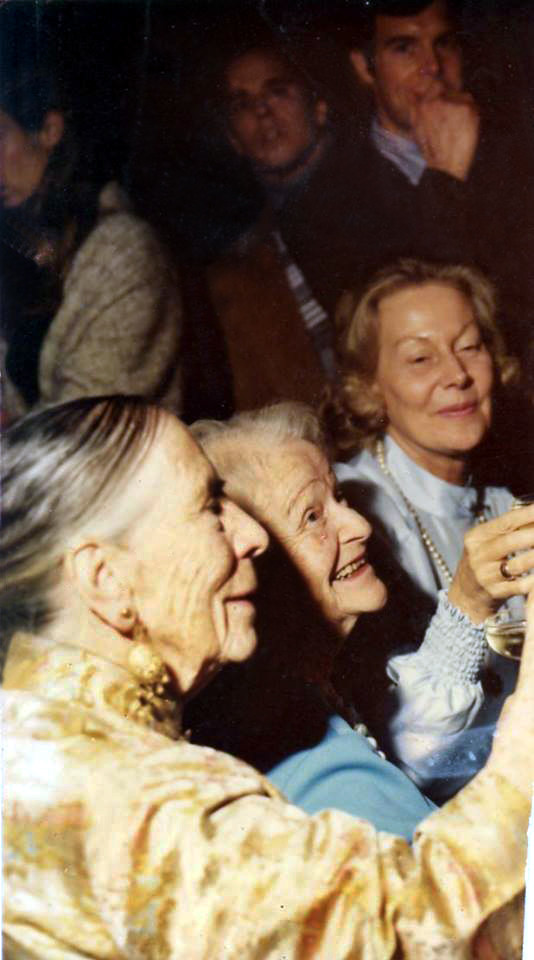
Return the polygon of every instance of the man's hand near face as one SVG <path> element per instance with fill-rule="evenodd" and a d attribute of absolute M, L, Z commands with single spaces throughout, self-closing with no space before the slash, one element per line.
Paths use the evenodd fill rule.
<path fill-rule="evenodd" d="M 479 139 L 480 117 L 478 108 L 472 96 L 468 93 L 442 93 L 441 84 L 436 82 L 435 87 L 431 89 L 425 97 L 414 103 L 411 114 L 413 137 L 419 146 L 429 168 L 439 170 L 463 181 L 467 179 L 473 162 Z"/>

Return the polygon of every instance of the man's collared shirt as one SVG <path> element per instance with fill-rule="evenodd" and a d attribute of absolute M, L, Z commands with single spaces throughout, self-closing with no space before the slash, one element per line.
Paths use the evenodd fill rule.
<path fill-rule="evenodd" d="M 390 132 L 381 126 L 376 116 L 372 121 L 370 134 L 372 142 L 380 153 L 400 170 L 414 186 L 418 185 L 427 165 L 425 160 L 417 144 L 412 140 Z"/>

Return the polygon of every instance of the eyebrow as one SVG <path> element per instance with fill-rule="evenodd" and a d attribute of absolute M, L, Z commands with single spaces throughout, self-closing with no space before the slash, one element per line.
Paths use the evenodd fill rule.
<path fill-rule="evenodd" d="M 425 334 L 421 334 L 417 335 L 416 334 L 412 335 L 406 336 L 400 338 L 394 342 L 394 346 L 404 345 L 405 343 L 414 342 L 418 343 L 422 341 L 425 342 L 429 342 L 429 337 Z"/>
<path fill-rule="evenodd" d="M 418 41 L 420 38 L 420 33 L 416 28 L 412 33 L 411 29 L 407 25 L 405 33 L 399 33 L 390 36 L 383 41 L 384 48 L 390 47 L 400 42 L 413 41 Z M 458 36 L 458 31 L 452 26 L 446 28 L 433 38 L 433 43 L 434 43 L 451 36 Z"/>
<path fill-rule="evenodd" d="M 295 506 L 297 501 L 312 484 L 326 484 L 331 489 L 336 485 L 337 479 L 333 470 L 329 470 L 328 476 L 327 478 L 321 477 L 314 477 L 311 479 L 300 488 L 290 500 L 287 507 L 287 515 L 289 515 Z"/>
<path fill-rule="evenodd" d="M 384 47 L 389 47 L 395 45 L 396 43 L 410 41 L 410 40 L 415 41 L 419 38 L 419 33 L 415 32 L 409 32 L 408 27 L 406 33 L 392 35 L 387 38 L 384 42 Z"/>
<path fill-rule="evenodd" d="M 286 510 L 287 516 L 291 513 L 295 506 L 298 500 L 312 484 L 323 482 L 318 478 L 314 477 L 306 482 L 293 496 L 288 503 Z"/>
<path fill-rule="evenodd" d="M 297 83 L 295 79 L 288 75 L 281 74 L 280 76 L 272 76 L 263 81 L 262 87 L 268 87 L 279 84 L 285 84 L 287 85 Z M 249 95 L 249 91 L 244 87 L 237 87 L 237 88 L 229 90 L 226 95 L 226 99 L 230 101 L 233 99 Z"/>
<path fill-rule="evenodd" d="M 418 343 L 422 341 L 431 344 L 432 342 L 428 335 L 428 334 L 423 333 L 421 334 L 414 334 L 399 338 L 394 344 L 395 347 L 406 343 L 413 342 Z M 471 326 L 475 326 L 479 333 L 480 331 L 480 325 L 474 316 L 472 319 L 466 322 L 458 334 L 454 339 L 454 342 L 461 338 Z"/>

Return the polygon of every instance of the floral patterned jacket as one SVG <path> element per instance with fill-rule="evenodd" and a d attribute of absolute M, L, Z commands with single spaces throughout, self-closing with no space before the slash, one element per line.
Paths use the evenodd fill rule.
<path fill-rule="evenodd" d="M 155 718 L 135 714 L 137 691 L 133 678 L 119 667 L 73 646 L 55 645 L 32 635 L 15 636 L 6 665 L 3 696 L 4 756 L 4 950 L 9 960 L 78 960 L 85 958 L 142 960 L 384 960 L 403 957 L 425 960 L 479 956 L 503 957 L 502 952 L 472 954 L 473 942 L 482 930 L 485 946 L 494 943 L 491 924 L 499 930 L 499 909 L 504 907 L 508 942 L 520 943 L 519 896 L 524 883 L 528 802 L 505 781 L 488 772 L 479 774 L 460 795 L 421 824 L 412 847 L 399 838 L 377 832 L 368 824 L 335 810 L 310 817 L 289 805 L 261 775 L 234 758 L 181 740 L 179 721 L 164 735 Z"/>

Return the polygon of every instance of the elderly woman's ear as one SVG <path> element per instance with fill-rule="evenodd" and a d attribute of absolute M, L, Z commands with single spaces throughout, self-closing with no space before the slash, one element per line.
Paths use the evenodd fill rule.
<path fill-rule="evenodd" d="M 65 571 L 67 578 L 89 610 L 110 626 L 123 634 L 129 633 L 133 628 L 136 618 L 131 585 L 133 578 L 133 559 L 129 552 L 115 545 L 88 540 L 69 551 L 65 559 Z"/>

